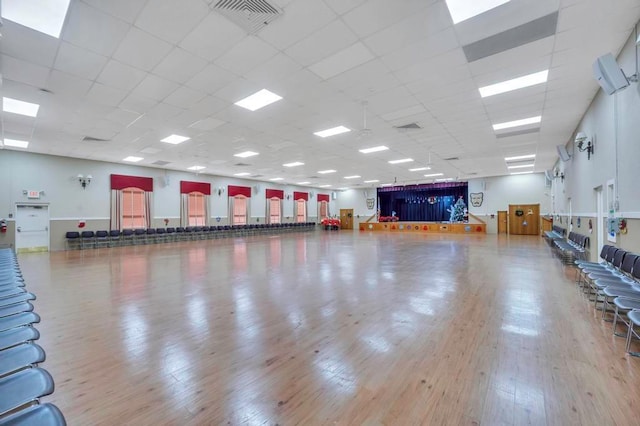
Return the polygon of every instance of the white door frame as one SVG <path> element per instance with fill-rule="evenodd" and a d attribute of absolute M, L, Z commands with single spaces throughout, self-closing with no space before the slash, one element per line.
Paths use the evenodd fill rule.
<path fill-rule="evenodd" d="M 19 226 L 18 219 L 18 208 L 22 206 L 27 207 L 46 207 L 48 220 L 48 224 L 46 228 L 47 232 L 47 251 L 50 251 L 51 226 L 50 211 L 49 209 L 50 203 L 24 202 L 19 202 L 15 204 L 15 212 L 14 216 L 15 220 L 15 233 L 14 237 L 15 247 L 16 254 L 18 251 L 18 230 Z"/>
<path fill-rule="evenodd" d="M 599 186 L 593 189 L 596 191 L 596 228 L 597 252 L 598 256 L 601 251 L 604 244 L 606 228 L 607 228 L 604 223 L 604 206 L 603 187 Z"/>

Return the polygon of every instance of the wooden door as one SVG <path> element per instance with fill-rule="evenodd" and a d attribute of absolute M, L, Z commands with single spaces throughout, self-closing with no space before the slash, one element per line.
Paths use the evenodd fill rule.
<path fill-rule="evenodd" d="M 342 229 L 349 230 L 353 230 L 353 209 L 340 209 L 341 230 Z"/>
<path fill-rule="evenodd" d="M 509 223 L 509 233 L 513 235 L 539 235 L 540 229 L 539 223 L 540 219 L 539 210 L 540 212 L 539 204 L 525 204 L 521 205 L 509 205 L 509 215 L 508 219 Z"/>
<path fill-rule="evenodd" d="M 507 234 L 507 217 L 508 219 L 507 211 L 498 211 L 498 234 Z"/>

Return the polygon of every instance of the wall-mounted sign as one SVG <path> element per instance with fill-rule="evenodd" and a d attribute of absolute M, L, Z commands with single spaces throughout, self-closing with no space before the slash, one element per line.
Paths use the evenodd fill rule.
<path fill-rule="evenodd" d="M 40 191 L 30 190 L 28 190 L 27 193 L 27 198 L 32 199 L 39 199 L 41 194 Z"/>

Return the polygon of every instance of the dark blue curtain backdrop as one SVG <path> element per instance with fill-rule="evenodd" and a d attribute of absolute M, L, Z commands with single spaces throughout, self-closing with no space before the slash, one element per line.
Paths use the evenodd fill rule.
<path fill-rule="evenodd" d="M 390 187 L 378 188 L 379 203 L 381 216 L 391 216 L 394 210 L 400 221 L 432 221 L 439 222 L 448 221 L 450 216 L 448 209 L 462 196 L 466 205 L 468 198 L 468 182 L 454 182 L 450 183 L 443 183 Z M 428 202 L 429 197 L 436 197 L 437 201 L 433 205 Z"/>

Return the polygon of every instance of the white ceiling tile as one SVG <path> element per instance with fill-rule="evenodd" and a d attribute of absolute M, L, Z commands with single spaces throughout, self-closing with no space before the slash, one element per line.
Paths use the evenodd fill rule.
<path fill-rule="evenodd" d="M 260 84 L 264 86 L 269 86 L 272 82 L 284 79 L 298 71 L 303 67 L 284 54 L 279 53 L 260 66 L 245 74 L 246 79 Z"/>
<path fill-rule="evenodd" d="M 129 23 L 133 23 L 147 1 L 148 0 L 111 0 L 107 1 L 101 0 L 82 0 L 86 3 L 104 12 Z"/>
<path fill-rule="evenodd" d="M 170 44 L 132 26 L 113 56 L 120 61 L 146 71 L 150 71 L 168 54 L 171 49 Z"/>
<path fill-rule="evenodd" d="M 184 83 L 200 72 L 208 64 L 205 60 L 180 48 L 176 47 L 158 64 L 153 71 L 154 74 L 179 83 Z"/>
<path fill-rule="evenodd" d="M 227 107 L 230 104 L 216 97 L 212 96 L 207 96 L 192 107 L 193 110 L 201 113 L 207 115 L 213 115 Z"/>
<path fill-rule="evenodd" d="M 216 66 L 212 64 L 208 64 L 205 68 L 186 83 L 186 86 L 210 94 L 214 93 L 231 82 L 238 78 L 235 74 Z"/>
<path fill-rule="evenodd" d="M 337 14 L 341 15 L 353 9 L 366 1 L 367 0 L 325 0 L 325 3 L 331 7 Z"/>
<path fill-rule="evenodd" d="M 111 106 L 117 106 L 126 96 L 126 91 L 114 88 L 104 85 L 100 83 L 95 83 L 90 89 L 86 96 L 86 99 L 92 102 L 99 104 Z"/>
<path fill-rule="evenodd" d="M 279 49 L 283 50 L 290 46 L 298 40 L 302 39 L 323 27 L 336 18 L 335 13 L 321 1 L 313 0 L 296 0 L 287 6 L 282 16 L 258 33 L 259 37 Z"/>
<path fill-rule="evenodd" d="M 387 54 L 381 58 L 389 68 L 395 71 L 411 66 L 418 62 L 444 54 L 460 47 L 454 30 L 450 28 L 414 42 L 407 43 L 407 45 Z"/>
<path fill-rule="evenodd" d="M 48 79 L 49 69 L 45 67 L 21 60 L 5 55 L 1 55 L 2 74 L 2 78 L 19 82 L 38 87 L 45 87 Z"/>
<path fill-rule="evenodd" d="M 423 0 L 407 0 L 400 2 L 394 2 L 386 0 L 369 0 L 344 15 L 343 19 L 346 23 L 355 33 L 361 37 L 365 37 L 392 25 L 397 22 L 411 15 L 416 13 L 421 9 L 427 7 L 431 2 L 426 2 Z"/>
<path fill-rule="evenodd" d="M 320 61 L 309 67 L 309 69 L 317 75 L 324 79 L 328 79 L 346 71 L 350 69 L 374 59 L 374 55 L 360 42 L 359 42 L 335 54 Z"/>
<path fill-rule="evenodd" d="M 278 53 L 275 49 L 256 37 L 251 36 L 247 36 L 215 61 L 215 64 L 227 70 L 239 75 L 243 75 L 254 68 L 263 63 Z"/>
<path fill-rule="evenodd" d="M 195 104 L 202 100 L 206 95 L 205 93 L 191 89 L 187 87 L 182 86 L 175 91 L 164 99 L 164 102 L 177 107 L 185 109 L 190 108 Z"/>
<path fill-rule="evenodd" d="M 76 1 L 71 3 L 67 16 L 67 20 L 62 33 L 62 39 L 78 46 L 83 47 L 105 56 L 111 56 L 117 47 L 126 35 L 130 25 L 80 1 Z"/>
<path fill-rule="evenodd" d="M 189 127 L 197 130 L 210 131 L 215 129 L 224 124 L 226 122 L 213 118 L 209 117 L 192 123 Z"/>
<path fill-rule="evenodd" d="M 179 45 L 186 50 L 210 61 L 217 58 L 236 44 L 246 37 L 246 33 L 241 29 L 220 14 L 212 12 L 181 41 Z"/>
<path fill-rule="evenodd" d="M 183 111 L 181 108 L 162 102 L 156 105 L 152 108 L 146 112 L 145 116 L 150 119 L 165 122 L 178 115 Z"/>
<path fill-rule="evenodd" d="M 127 91 L 129 91 L 139 84 L 148 74 L 143 71 L 139 70 L 130 66 L 114 60 L 110 60 L 96 80 L 100 83 L 113 87 Z"/>
<path fill-rule="evenodd" d="M 285 53 L 302 65 L 307 66 L 317 62 L 355 43 L 358 38 L 341 20 L 336 20 L 308 37 L 301 40 L 285 50 Z"/>
<path fill-rule="evenodd" d="M 74 76 L 56 70 L 52 70 L 47 83 L 46 88 L 52 92 L 57 96 L 64 97 L 83 98 L 93 83 L 92 81 L 78 78 Z"/>
<path fill-rule="evenodd" d="M 155 100 L 161 100 L 176 90 L 179 86 L 177 83 L 167 80 L 153 74 L 148 74 L 131 93 L 135 96 L 140 96 Z"/>
<path fill-rule="evenodd" d="M 66 42 L 61 42 L 54 65 L 58 70 L 84 78 L 92 80 L 96 78 L 107 62 L 108 58 L 83 48 L 78 47 Z"/>
<path fill-rule="evenodd" d="M 173 0 L 154 0 L 148 2 L 140 14 L 135 22 L 136 26 L 160 38 L 173 44 L 176 44 L 184 38 L 209 12 L 208 6 L 202 0 L 180 0 L 179 4 Z"/>
<path fill-rule="evenodd" d="M 132 93 L 125 98 L 119 105 L 120 108 L 127 110 L 134 111 L 140 114 L 145 113 L 158 103 L 158 101 L 153 99 L 138 95 Z"/>
<path fill-rule="evenodd" d="M 0 52 L 7 55 L 39 65 L 47 67 L 51 67 L 55 59 L 55 55 L 59 40 L 43 33 L 39 32 L 5 19 L 2 26 L 2 43 L 0 43 Z"/>

